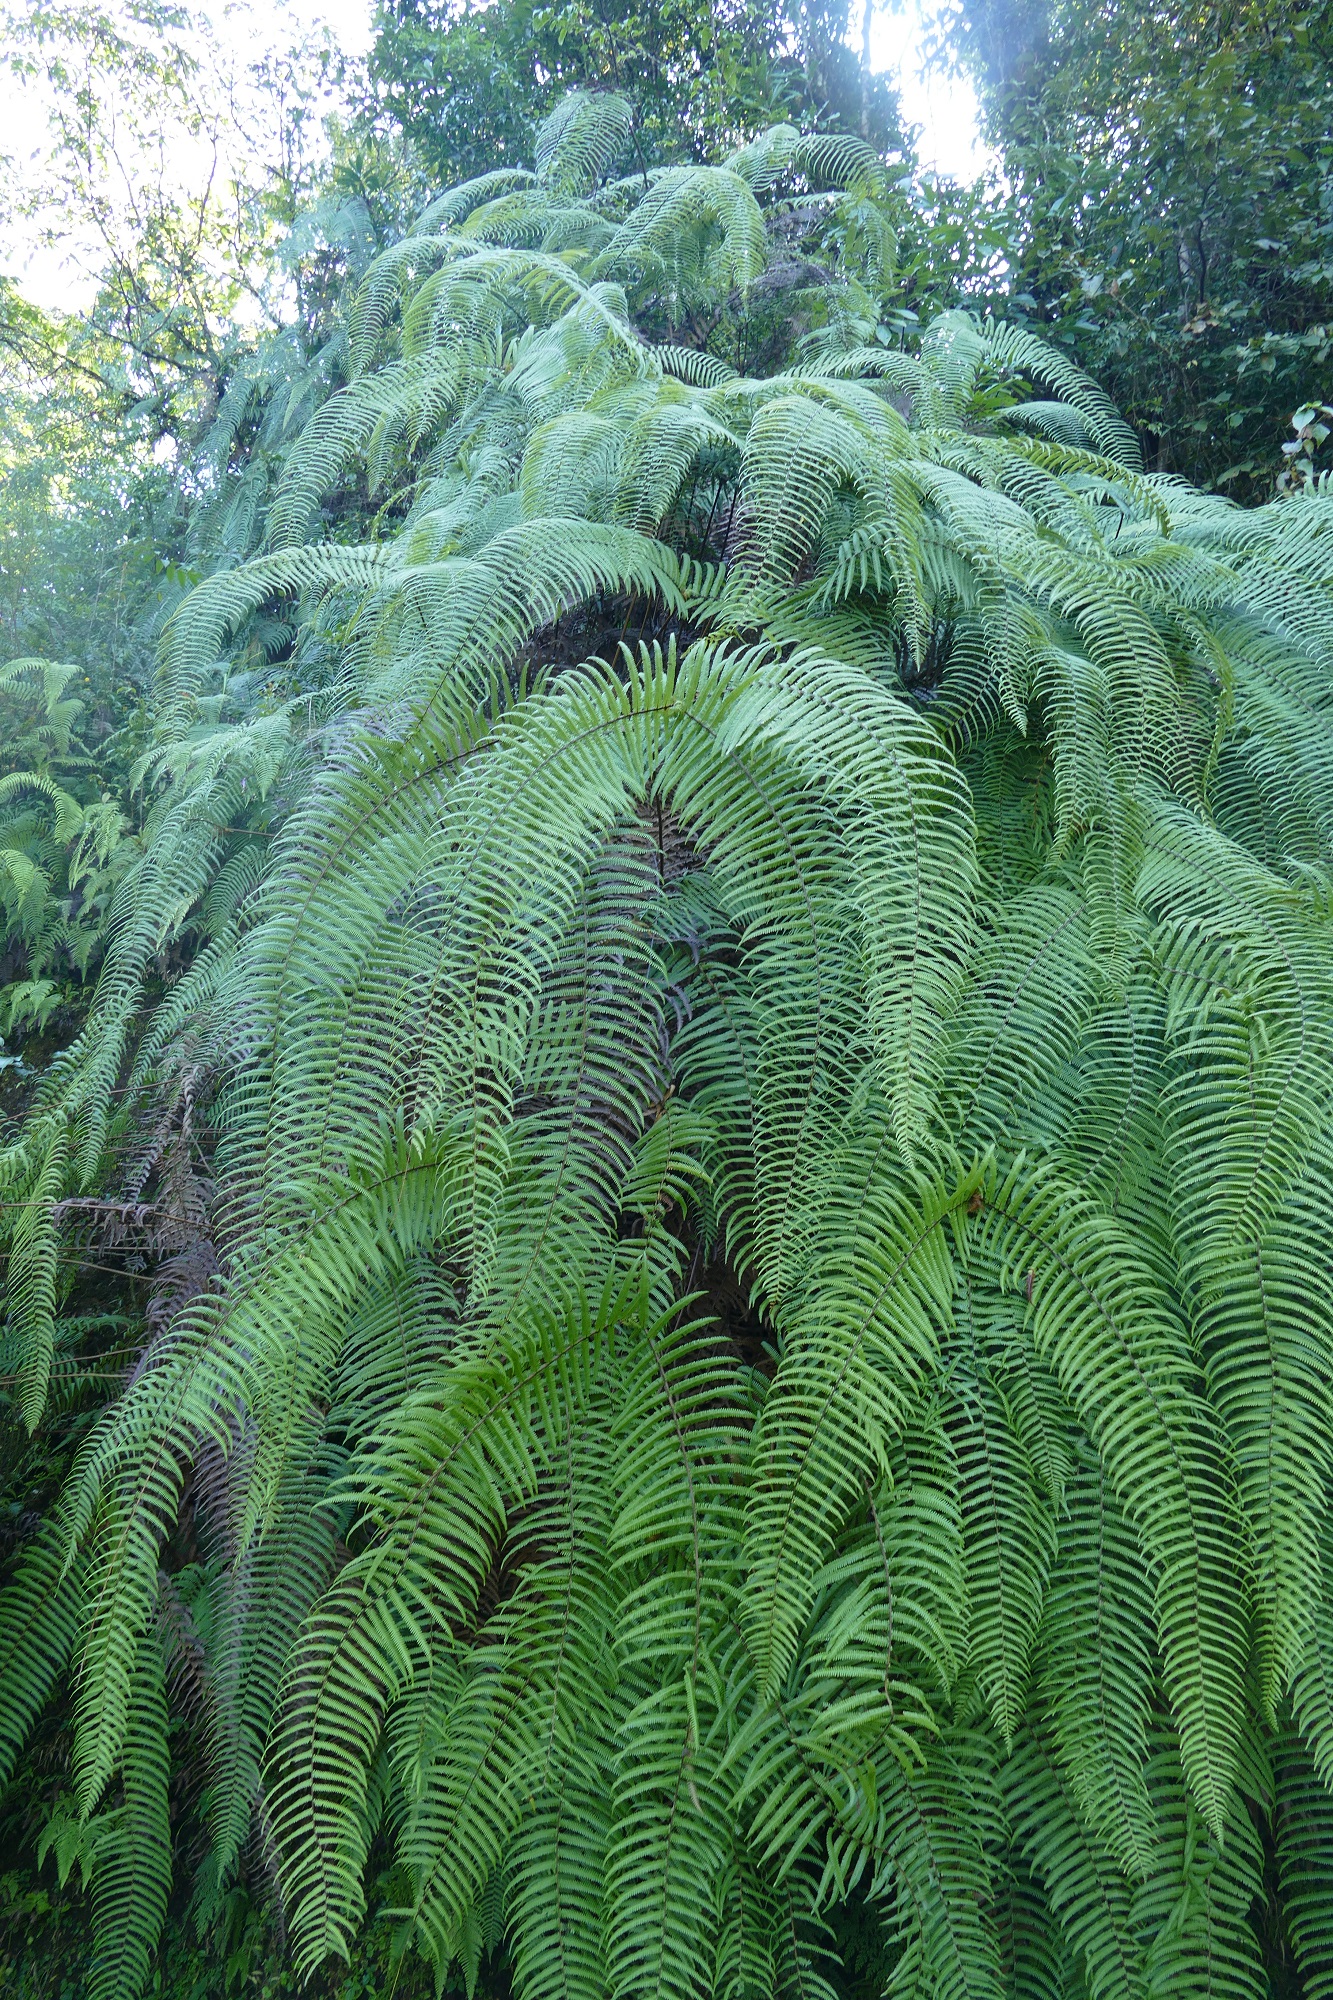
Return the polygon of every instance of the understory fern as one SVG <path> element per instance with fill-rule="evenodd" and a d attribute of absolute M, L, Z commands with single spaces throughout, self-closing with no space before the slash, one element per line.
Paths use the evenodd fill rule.
<path fill-rule="evenodd" d="M 296 1967 L 310 1972 L 382 1916 L 444 1976 L 502 1948 L 522 2000 L 847 1993 L 841 1924 L 870 1912 L 891 1995 L 946 2000 L 1265 1994 L 1271 1898 L 1307 1996 L 1333 1991 L 1333 780 L 1333 495 L 1314 488 L 1251 513 L 1143 470 L 1133 436 L 1095 386 L 1029 333 L 947 314 L 908 352 L 848 334 L 873 272 L 842 271 L 776 370 L 755 376 L 723 335 L 763 286 L 783 214 L 891 200 L 869 148 L 778 130 L 718 165 L 614 177 L 629 121 L 620 100 L 575 99 L 539 134 L 534 163 L 448 192 L 366 275 L 267 493 L 265 540 L 219 562 L 166 631 L 139 846 L 115 888 L 96 1003 L 4 1151 L 10 1345 L 30 1426 L 46 1398 L 75 1234 L 97 1213 L 150 1240 L 157 1278 L 138 1359 L 0 1600 L 0 1744 L 7 1769 L 61 1682 L 74 1690 L 73 1790 L 88 1825 L 99 1942 L 89 1992 L 136 2000 L 168 1899 L 168 1707 L 187 1718 L 199 1789 L 195 1915 L 207 1924 L 247 1855 L 266 1857 Z"/>

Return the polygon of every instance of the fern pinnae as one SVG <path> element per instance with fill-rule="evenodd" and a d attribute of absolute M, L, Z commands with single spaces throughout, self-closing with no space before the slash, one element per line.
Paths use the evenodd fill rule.
<path fill-rule="evenodd" d="M 123 1756 L 123 1799 L 98 1825 L 92 1885 L 97 1940 L 88 1970 L 89 2000 L 114 2000 L 143 1986 L 166 1914 L 171 1871 L 168 1801 L 167 1714 L 161 1644 L 158 1633 L 150 1627 L 140 1642 L 128 1708 Z"/>
<path fill-rule="evenodd" d="M 1216 1498 L 1226 1463 L 1200 1397 L 1192 1389 L 1193 1366 L 1185 1342 L 1147 1274 L 1118 1241 L 1109 1226 L 1092 1213 L 1057 1209 L 1053 1190 L 1020 1168 L 984 1199 L 1004 1280 L 1016 1288 L 1032 1274 L 1033 1326 L 1038 1353 L 1047 1351 L 1064 1389 L 1102 1456 L 1118 1498 L 1138 1528 L 1151 1564 L 1167 1686 L 1179 1713 L 1185 1767 L 1205 1818 L 1219 1838 L 1231 1795 L 1240 1725 L 1244 1637 L 1233 1597 L 1221 1579 L 1237 1576 L 1239 1549 L 1230 1507 Z M 1092 1323 L 1111 1335 L 1094 1349 L 1085 1344 Z M 1155 1466 L 1151 1487 L 1144 1483 L 1144 1463 Z"/>
<path fill-rule="evenodd" d="M 950 1367 L 950 1425 L 959 1467 L 964 1526 L 964 1556 L 968 1585 L 971 1662 L 1007 1753 L 1026 1709 L 1028 1669 L 1055 1547 L 1055 1525 L 1040 1497 L 983 1348 L 986 1305 L 971 1271 L 961 1271 L 955 1313 L 957 1354 Z"/>
<path fill-rule="evenodd" d="M 1113 1498 L 1101 1463 L 1086 1452 L 1070 1484 L 1068 1513 L 1059 1526 L 1059 1548 L 1050 1592 L 1044 1673 L 1048 1677 L 1055 1734 L 1068 1784 L 1088 1825 L 1095 1826 L 1129 1877 L 1142 1879 L 1149 1870 L 1155 1831 L 1144 1775 L 1148 1752 L 1147 1732 L 1154 1691 L 1151 1598 L 1142 1575 L 1138 1546 Z"/>

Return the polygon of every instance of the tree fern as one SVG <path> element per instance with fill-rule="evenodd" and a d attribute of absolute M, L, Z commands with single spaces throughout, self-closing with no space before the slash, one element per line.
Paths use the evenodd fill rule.
<path fill-rule="evenodd" d="M 870 206 L 889 240 L 892 189 L 862 141 L 774 128 L 721 163 L 630 174 L 624 101 L 590 93 L 556 108 L 525 168 L 449 190 L 365 272 L 335 345 L 285 382 L 206 576 L 166 626 L 136 836 L 107 827 L 100 983 L 84 1030 L 49 1066 L 5 1152 L 8 1343 L 28 1424 L 41 1424 L 72 1280 L 72 1232 L 191 1193 L 187 1275 L 159 1289 L 130 1378 L 84 1439 L 62 1496 L 0 1596 L 0 1751 L 11 1761 L 64 1676 L 101 1943 L 90 1991 L 137 2000 L 168 1894 L 172 1839 L 192 1843 L 199 1920 L 221 1908 L 253 1839 L 271 1843 L 290 1954 L 304 1975 L 382 1919 L 445 1980 L 504 1944 L 516 1991 L 535 2000 L 847 1993 L 837 1940 L 865 1926 L 886 1992 L 935 2000 L 1262 1992 L 1258 1898 L 1272 1880 L 1307 1991 L 1327 1985 L 1333 1709 L 1333 1298 L 1322 1213 L 1333 1135 L 1331 496 L 1317 487 L 1252 513 L 1144 472 L 1133 437 L 1096 387 L 1027 331 L 950 314 L 908 353 L 853 341 L 863 274 L 843 265 L 765 373 L 748 373 L 746 339 L 790 204 Z M 171 1826 L 169 1707 L 187 1709 L 201 1804 Z M 73 792 L 23 779 L 0 803 L 74 839 Z M 218 454 L 245 434 L 253 384 L 219 415 Z"/>

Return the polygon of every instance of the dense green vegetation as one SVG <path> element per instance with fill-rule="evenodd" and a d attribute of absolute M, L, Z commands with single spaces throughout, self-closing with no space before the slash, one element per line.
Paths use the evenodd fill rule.
<path fill-rule="evenodd" d="M 782 118 L 843 127 L 877 143 L 903 144 L 894 93 L 884 80 L 871 74 L 848 39 L 864 22 L 845 0 L 788 11 L 769 0 L 740 0 L 705 12 L 692 0 L 640 7 L 617 0 L 573 0 L 561 7 L 538 7 L 525 0 L 466 10 L 435 0 L 394 0 L 385 13 L 371 68 L 396 121 L 442 180 L 527 160 L 533 126 L 568 89 L 612 87 L 633 109 L 632 143 L 626 150 L 639 164 L 706 158 Z"/>
<path fill-rule="evenodd" d="M 976 78 L 1013 187 L 1013 294 L 1091 370 L 1141 431 L 1151 464 L 1248 499 L 1271 489 L 1279 439 L 1293 411 L 1328 399 L 1333 358 L 1333 11 L 1327 4 L 1285 8 L 1254 0 L 1193 0 L 1164 7 L 1154 0 L 970 0 L 950 16 L 950 46 Z"/>
<path fill-rule="evenodd" d="M 860 17 L 693 11 L 503 5 L 472 13 L 394 10 L 318 152 L 308 60 L 265 80 L 283 115 L 228 201 L 156 187 L 77 323 L 4 295 L 0 861 L 5 1320 L 0 1339 L 0 1986 L 24 1998 L 336 1994 L 1104 2000 L 1333 1994 L 1333 1269 L 1323 1211 L 1333 1148 L 1333 509 L 1318 372 L 1330 218 L 1325 18 L 976 8 L 947 31 L 982 80 L 1012 191 L 937 191 L 914 170 L 890 95 L 848 49 Z M 109 171 L 96 105 L 123 86 L 142 126 L 207 125 L 206 77 L 164 13 L 148 50 L 105 17 L 53 10 L 32 47 L 87 113 L 52 168 L 72 213 Z M 1214 149 L 1207 213 L 1190 236 L 1170 130 Z M 1282 284 L 1253 258 L 1249 228 L 1283 230 Z M 1219 296 L 1165 241 L 1202 244 Z"/>

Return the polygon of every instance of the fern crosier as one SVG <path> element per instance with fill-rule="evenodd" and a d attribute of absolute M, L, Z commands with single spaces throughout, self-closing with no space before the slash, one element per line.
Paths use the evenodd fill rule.
<path fill-rule="evenodd" d="M 166 634 L 145 851 L 118 891 L 97 1005 L 2 1164 L 18 1200 L 9 1309 L 38 1403 L 59 1298 L 58 1198 L 111 1187 L 122 1136 L 190 1058 L 209 1079 L 216 1276 L 161 1322 L 0 1604 L 0 1740 L 10 1761 L 62 1672 L 76 1687 L 75 1781 L 96 1840 L 107 1938 L 95 1990 L 132 2000 L 166 1895 L 142 1845 L 167 1839 L 159 1714 L 183 1621 L 202 1686 L 210 1852 L 199 1895 L 221 1895 L 255 1826 L 273 1846 L 295 1964 L 344 1953 L 365 1919 L 371 1856 L 394 1854 L 398 1923 L 441 1972 L 502 1941 L 524 1997 L 841 1992 L 839 1912 L 869 1910 L 898 1996 L 1262 1994 L 1265 1970 L 1251 1915 L 1270 1842 L 1307 1990 L 1333 1982 L 1333 1898 L 1308 1856 L 1329 1839 L 1333 1278 L 1321 1208 L 1332 1138 L 1333 499 L 1315 490 L 1250 514 L 1143 472 L 1132 436 L 1095 387 L 1027 333 L 947 315 L 909 355 L 828 338 L 765 378 L 638 328 L 746 297 L 769 257 L 764 205 L 795 192 L 889 199 L 865 150 L 779 131 L 718 166 L 611 180 L 624 110 L 581 98 L 540 137 L 534 165 L 443 196 L 349 303 L 350 373 L 285 454 L 263 552 L 204 581 Z M 281 603 L 304 681 L 284 700 L 210 695 L 217 667 Z M 356 546 L 322 531 L 326 496 L 355 470 L 379 512 Z M 188 1591 L 160 1575 L 187 1486 L 199 1544 Z M 1008 370 L 1051 393 L 983 417 L 978 381 Z M 192 950 L 190 971 L 150 1007 L 148 973 L 168 941 Z"/>

